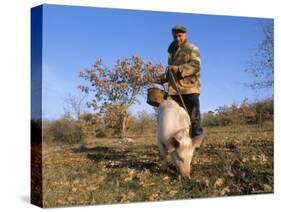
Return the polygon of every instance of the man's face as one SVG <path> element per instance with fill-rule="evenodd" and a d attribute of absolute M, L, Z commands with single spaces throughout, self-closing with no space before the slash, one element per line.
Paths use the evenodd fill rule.
<path fill-rule="evenodd" d="M 182 32 L 173 32 L 173 34 L 174 42 L 179 46 L 181 45 L 186 41 L 187 37 L 186 33 Z"/>

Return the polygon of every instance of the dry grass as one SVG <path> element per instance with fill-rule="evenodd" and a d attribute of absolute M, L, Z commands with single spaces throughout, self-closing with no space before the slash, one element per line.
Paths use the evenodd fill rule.
<path fill-rule="evenodd" d="M 133 142 L 118 141 L 117 139 L 90 139 L 84 145 L 72 144 L 65 145 L 59 144 L 47 144 L 43 146 L 43 162 L 44 166 L 43 173 L 43 207 L 53 207 L 94 204 L 106 204 L 145 201 L 166 200 L 207 197 L 269 193 L 273 193 L 273 130 L 248 127 L 235 128 L 231 127 L 222 128 L 208 128 L 204 146 L 195 153 L 192 164 L 191 180 L 180 179 L 172 164 L 167 171 L 160 171 L 159 154 L 154 137 L 145 137 L 135 138 Z"/>

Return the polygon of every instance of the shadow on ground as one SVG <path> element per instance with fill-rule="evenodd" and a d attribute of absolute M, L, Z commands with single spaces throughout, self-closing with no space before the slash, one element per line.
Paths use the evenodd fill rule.
<path fill-rule="evenodd" d="M 264 186 L 271 185 L 273 180 L 273 174 L 268 170 L 260 169 L 258 164 L 255 164 L 260 161 L 252 161 L 244 162 L 249 153 L 256 155 L 260 154 L 260 148 L 256 148 L 256 146 L 263 147 L 263 153 L 267 153 L 270 157 L 273 148 L 263 143 L 249 145 L 249 143 L 244 143 L 239 145 L 235 143 L 229 143 L 227 144 L 208 144 L 196 151 L 193 159 L 192 172 L 192 181 L 196 182 L 204 177 L 215 181 L 219 178 L 223 178 L 226 185 L 229 185 L 230 190 L 229 195 L 260 193 L 264 192 Z M 82 146 L 73 150 L 74 153 L 85 153 L 87 158 L 97 163 L 102 162 L 106 168 L 117 169 L 128 168 L 140 171 L 148 170 L 154 176 L 167 175 L 174 179 L 178 178 L 179 174 L 174 165 L 170 164 L 166 170 L 162 170 L 160 166 L 159 150 L 157 146 L 153 145 L 144 145 L 140 146 L 136 145 L 132 146 L 128 145 L 123 145 L 122 147 L 106 146 L 100 146 L 92 147 Z M 271 164 L 266 165 L 271 167 Z"/>
<path fill-rule="evenodd" d="M 90 147 L 82 146 L 79 148 L 73 150 L 74 153 L 87 153 L 87 158 L 93 161 L 98 162 L 102 162 L 102 161 L 106 163 L 105 167 L 108 168 L 120 169 L 121 168 L 128 168 L 137 170 L 142 171 L 147 170 L 151 173 L 155 175 L 160 175 L 158 174 L 164 173 L 174 178 L 179 176 L 176 169 L 173 165 L 169 165 L 169 168 L 166 170 L 162 170 L 160 166 L 159 151 L 157 146 L 153 145 L 146 145 L 145 147 L 130 149 L 129 147 L 125 149 L 110 147 L 102 146 Z"/>

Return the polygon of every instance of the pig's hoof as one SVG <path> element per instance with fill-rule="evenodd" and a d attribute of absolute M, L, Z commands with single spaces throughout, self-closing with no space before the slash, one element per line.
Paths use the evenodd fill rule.
<path fill-rule="evenodd" d="M 161 165 L 160 170 L 162 171 L 166 171 L 168 168 L 168 166 L 166 165 Z"/>
<path fill-rule="evenodd" d="M 166 160 L 162 161 L 161 160 L 161 165 L 160 169 L 162 170 L 166 170 L 168 168 L 168 164 Z"/>
<path fill-rule="evenodd" d="M 186 181 L 187 179 L 187 181 L 191 180 L 191 177 L 189 176 L 185 176 L 179 175 L 178 178 L 179 181 Z"/>

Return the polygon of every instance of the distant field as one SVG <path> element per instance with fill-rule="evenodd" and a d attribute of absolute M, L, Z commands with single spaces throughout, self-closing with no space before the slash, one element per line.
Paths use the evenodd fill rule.
<path fill-rule="evenodd" d="M 172 164 L 169 165 L 169 169 L 165 171 L 160 171 L 159 153 L 154 136 L 134 138 L 133 142 L 126 142 L 115 139 L 90 139 L 84 144 L 71 144 L 65 145 L 52 143 L 43 145 L 43 203 L 44 207 L 51 207 L 68 206 L 80 204 L 106 204 L 132 202 L 181 199 L 239 195 L 269 193 L 273 193 L 273 128 L 262 129 L 255 127 L 242 126 L 238 128 L 232 127 L 208 128 L 207 133 L 203 147 L 196 151 L 192 163 L 191 180 L 180 179 Z"/>

